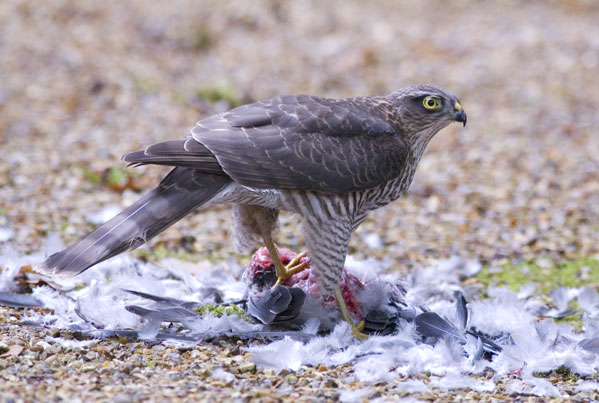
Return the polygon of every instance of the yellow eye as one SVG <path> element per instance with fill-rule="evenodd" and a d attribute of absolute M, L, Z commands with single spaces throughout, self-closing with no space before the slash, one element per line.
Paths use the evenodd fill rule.
<path fill-rule="evenodd" d="M 423 105 L 426 109 L 431 110 L 439 109 L 441 107 L 441 103 L 438 97 L 428 96 L 423 99 Z"/>

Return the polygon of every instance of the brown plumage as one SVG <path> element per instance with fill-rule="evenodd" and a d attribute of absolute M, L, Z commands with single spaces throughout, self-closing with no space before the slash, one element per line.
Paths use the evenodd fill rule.
<path fill-rule="evenodd" d="M 412 86 L 382 97 L 361 97 L 336 100 L 304 95 L 276 97 L 237 108 L 200 120 L 187 138 L 154 144 L 143 150 L 126 154 L 122 159 L 132 165 L 157 164 L 175 167 L 159 186 L 139 201 L 74 245 L 49 257 L 38 269 L 42 273 L 57 275 L 76 275 L 95 264 L 127 249 L 137 247 L 190 212 L 217 203 L 230 203 L 234 205 L 233 235 L 238 247 L 248 250 L 262 239 L 272 253 L 276 254 L 271 234 L 275 227 L 279 209 L 297 213 L 302 219 L 306 244 L 325 291 L 336 291 L 347 251 L 350 235 L 371 211 L 396 199 L 411 183 L 416 167 L 429 140 L 442 128 L 455 121 L 466 123 L 466 116 L 455 96 L 433 86 Z"/>

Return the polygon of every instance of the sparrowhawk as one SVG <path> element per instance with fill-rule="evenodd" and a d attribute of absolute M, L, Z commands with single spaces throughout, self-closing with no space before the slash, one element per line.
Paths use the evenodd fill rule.
<path fill-rule="evenodd" d="M 409 186 L 426 145 L 437 132 L 452 122 L 466 123 L 466 114 L 456 96 L 434 86 L 419 85 L 408 87 L 384 96 L 329 99 L 306 95 L 279 96 L 235 108 L 200 120 L 186 138 L 153 144 L 143 150 L 124 154 L 123 160 L 132 165 L 156 164 L 174 167 L 158 186 L 125 210 L 70 247 L 52 255 L 36 269 L 43 274 L 73 276 L 106 259 L 139 246 L 194 210 L 224 203 L 233 204 L 232 232 L 236 247 L 246 251 L 262 240 L 273 258 L 280 283 L 305 266 L 297 259 L 285 266 L 280 261 L 272 236 L 280 209 L 296 213 L 301 217 L 305 242 L 323 290 L 335 294 L 343 317 L 351 324 L 355 334 L 360 335 L 358 326 L 354 325 L 341 294 L 339 283 L 351 235 L 370 212 L 398 198 Z"/>

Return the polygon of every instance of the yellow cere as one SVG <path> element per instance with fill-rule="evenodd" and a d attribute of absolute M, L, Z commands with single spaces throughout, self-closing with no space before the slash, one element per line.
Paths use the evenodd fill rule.
<path fill-rule="evenodd" d="M 462 110 L 462 108 L 461 104 L 457 101 L 456 100 L 454 107 L 455 111 L 459 111 L 458 112 Z"/>

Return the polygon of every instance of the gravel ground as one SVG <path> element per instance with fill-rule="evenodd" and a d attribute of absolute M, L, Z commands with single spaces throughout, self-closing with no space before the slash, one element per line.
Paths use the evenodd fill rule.
<path fill-rule="evenodd" d="M 166 170 L 154 166 L 124 171 L 120 156 L 145 144 L 185 136 L 196 120 L 239 103 L 283 93 L 307 93 L 334 97 L 383 94 L 413 83 L 434 83 L 457 94 L 469 116 L 468 128 L 450 127 L 431 141 L 408 196 L 372 214 L 352 238 L 351 252 L 358 257 L 383 257 L 395 263 L 392 270 L 405 271 L 440 258 L 461 254 L 498 268 L 505 262 L 542 259 L 557 261 L 599 256 L 599 3 L 593 1 L 511 2 L 277 1 L 133 1 L 49 0 L 42 3 L 2 0 L 0 12 L 0 241 L 21 253 L 37 252 L 49 233 L 57 233 L 68 243 L 90 230 L 84 215 L 110 205 L 124 206 L 160 179 Z M 345 398 L 341 391 L 365 386 L 344 381 L 353 368 L 305 368 L 301 372 L 276 375 L 248 365 L 239 341 L 217 340 L 188 351 L 118 340 L 101 341 L 84 348 L 67 349 L 39 342 L 56 331 L 19 327 L 21 311 L 0 308 L 0 344 L 25 347 L 0 353 L 1 399 L 133 400 L 171 398 L 291 398 L 301 401 Z M 150 243 L 152 247 L 219 260 L 234 254 L 227 238 L 229 210 L 218 209 L 185 220 Z M 390 399 L 409 396 L 429 400 L 519 398 L 503 394 L 501 385 L 494 394 L 435 389 L 436 395 L 399 391 L 393 383 L 375 385 L 362 397 Z M 278 241 L 297 250 L 302 246 L 292 217 L 284 216 Z M 564 394 L 571 390 L 566 377 L 554 377 Z M 589 400 L 596 396 L 586 392 L 575 397 Z M 223 367 L 235 378 L 218 375 Z"/>

